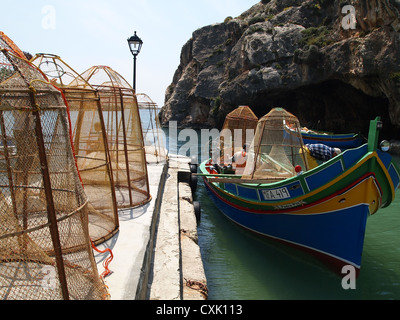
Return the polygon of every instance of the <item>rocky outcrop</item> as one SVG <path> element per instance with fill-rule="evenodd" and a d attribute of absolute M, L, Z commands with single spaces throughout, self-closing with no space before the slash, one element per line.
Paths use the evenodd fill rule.
<path fill-rule="evenodd" d="M 161 122 L 166 125 L 170 120 L 178 121 L 180 126 L 201 127 L 220 127 L 227 113 L 240 105 L 249 105 L 259 118 L 267 113 L 271 107 L 282 106 L 299 117 L 301 124 L 312 128 L 341 132 L 356 131 L 365 133 L 368 128 L 369 120 L 379 115 L 384 120 L 385 136 L 396 138 L 400 137 L 400 13 L 400 0 L 349 1 L 337 0 L 310 0 L 306 1 L 290 0 L 263 0 L 235 19 L 229 17 L 223 22 L 196 30 L 191 38 L 182 48 L 180 65 L 176 71 L 172 83 L 166 91 L 165 104 L 160 113 Z M 354 11 L 356 21 L 348 20 Z"/>

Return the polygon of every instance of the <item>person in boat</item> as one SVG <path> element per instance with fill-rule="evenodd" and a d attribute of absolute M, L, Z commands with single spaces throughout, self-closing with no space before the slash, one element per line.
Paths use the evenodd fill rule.
<path fill-rule="evenodd" d="M 333 148 L 323 144 L 305 144 L 306 148 L 310 151 L 311 156 L 318 159 L 323 161 L 327 161 L 339 154 L 342 152 L 339 148 Z"/>
<path fill-rule="evenodd" d="M 236 167 L 235 174 L 240 175 L 243 173 L 246 165 L 247 157 L 248 157 L 247 154 L 248 145 L 246 144 L 244 144 L 242 150 L 235 153 L 231 159 L 236 165 Z"/>
<path fill-rule="evenodd" d="M 327 161 L 339 154 L 342 152 L 339 148 L 333 148 L 323 144 L 306 144 L 305 147 L 306 155 L 308 164 L 309 164 L 310 169 L 311 169 L 319 165 L 317 161 Z"/>

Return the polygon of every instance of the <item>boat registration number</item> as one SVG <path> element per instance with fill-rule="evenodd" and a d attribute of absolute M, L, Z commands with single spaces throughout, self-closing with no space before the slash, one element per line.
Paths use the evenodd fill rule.
<path fill-rule="evenodd" d="M 286 187 L 282 187 L 282 188 L 267 190 L 262 190 L 262 193 L 265 200 L 270 200 L 285 199 L 290 198 L 290 194 L 287 188 Z"/>

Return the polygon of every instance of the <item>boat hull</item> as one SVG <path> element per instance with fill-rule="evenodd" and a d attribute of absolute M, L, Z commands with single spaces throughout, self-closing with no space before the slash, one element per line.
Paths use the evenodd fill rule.
<path fill-rule="evenodd" d="M 312 205 L 290 211 L 281 210 L 277 212 L 268 211 L 261 213 L 233 204 L 226 195 L 222 195 L 217 186 L 205 180 L 205 184 L 210 196 L 216 205 L 225 216 L 240 226 L 259 235 L 271 238 L 299 248 L 311 253 L 326 262 L 339 273 L 344 265 L 353 265 L 358 271 L 361 263 L 366 222 L 371 210 L 375 210 L 374 206 L 379 204 L 380 191 L 373 176 L 369 176 L 362 180 L 354 186 L 332 197 L 327 198 Z M 369 192 L 366 198 L 364 192 Z M 369 201 L 365 201 L 368 197 Z"/>
<path fill-rule="evenodd" d="M 304 144 L 314 144 L 321 143 L 329 146 L 335 148 L 346 149 L 355 148 L 360 146 L 365 143 L 365 139 L 361 136 L 357 134 L 329 134 L 307 133 L 302 132 L 302 136 Z"/>
<path fill-rule="evenodd" d="M 199 166 L 205 185 L 212 199 L 225 216 L 240 226 L 257 234 L 278 240 L 312 253 L 330 264 L 337 272 L 341 272 L 341 267 L 351 265 L 360 270 L 367 217 L 390 205 L 395 197 L 395 190 L 400 186 L 400 170 L 390 155 L 377 149 L 378 139 L 378 132 L 381 127 L 381 121 L 377 118 L 371 122 L 368 143 L 356 148 L 348 149 L 319 166 L 288 178 L 283 178 L 278 180 L 258 179 L 218 173 L 210 161 L 204 162 Z"/>

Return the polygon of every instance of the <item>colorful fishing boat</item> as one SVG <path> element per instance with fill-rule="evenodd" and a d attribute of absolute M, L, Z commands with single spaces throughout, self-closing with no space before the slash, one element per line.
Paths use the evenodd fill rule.
<path fill-rule="evenodd" d="M 201 163 L 199 176 L 203 177 L 207 191 L 223 214 L 238 225 L 257 234 L 275 239 L 300 248 L 311 253 L 328 262 L 339 274 L 343 265 L 353 265 L 359 274 L 367 217 L 390 205 L 393 200 L 400 181 L 400 171 L 390 155 L 378 149 L 378 136 L 382 124 L 379 118 L 371 121 L 368 139 L 368 143 L 356 148 L 347 150 L 313 169 L 309 169 L 307 151 L 302 140 L 300 126 L 296 117 L 281 108 L 275 108 L 259 120 L 253 142 L 247 155 L 247 163 L 242 175 L 225 173 L 226 164 L 213 163 L 211 159 Z M 291 130 L 287 129 L 290 123 Z"/>
<path fill-rule="evenodd" d="M 303 140 L 305 144 L 314 144 L 321 143 L 329 146 L 338 148 L 342 149 L 346 149 L 355 148 L 360 146 L 366 142 L 366 140 L 361 134 L 357 133 L 337 134 L 325 132 L 309 130 L 303 127 L 301 132 Z"/>

